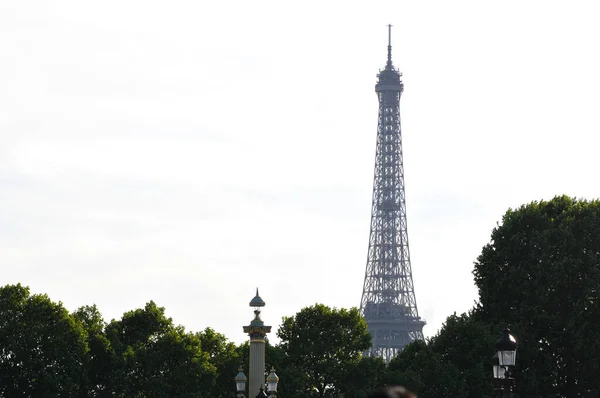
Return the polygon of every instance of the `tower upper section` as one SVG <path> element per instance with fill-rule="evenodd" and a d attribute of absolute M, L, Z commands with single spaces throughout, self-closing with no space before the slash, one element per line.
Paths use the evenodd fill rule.
<path fill-rule="evenodd" d="M 402 93 L 404 88 L 402 80 L 402 74 L 393 66 L 391 54 L 392 49 L 391 42 L 391 25 L 388 25 L 388 49 L 387 62 L 385 68 L 378 73 L 378 81 L 375 87 L 375 91 L 379 93 L 387 91 L 394 93 Z"/>

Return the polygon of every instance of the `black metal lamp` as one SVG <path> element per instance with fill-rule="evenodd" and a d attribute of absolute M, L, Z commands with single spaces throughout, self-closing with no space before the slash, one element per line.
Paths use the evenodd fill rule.
<path fill-rule="evenodd" d="M 509 398 L 513 398 L 513 389 L 515 384 L 515 380 L 511 372 L 510 367 L 514 366 L 516 362 L 517 341 L 510 333 L 509 329 L 505 328 L 501 337 L 496 344 L 496 352 L 493 357 L 493 372 L 496 385 L 495 392 L 498 397 Z"/>
<path fill-rule="evenodd" d="M 514 366 L 516 362 L 516 358 L 517 342 L 515 338 L 510 334 L 510 330 L 506 327 L 503 332 L 502 337 L 498 340 L 496 344 L 498 360 L 500 366 Z"/>

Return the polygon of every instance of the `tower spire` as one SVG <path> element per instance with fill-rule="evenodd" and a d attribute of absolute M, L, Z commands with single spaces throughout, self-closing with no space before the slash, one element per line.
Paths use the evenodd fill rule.
<path fill-rule="evenodd" d="M 392 66 L 392 60 L 391 53 L 392 49 L 391 42 L 391 29 L 392 25 L 390 23 L 388 26 L 388 34 L 387 61 L 387 66 L 390 67 Z"/>

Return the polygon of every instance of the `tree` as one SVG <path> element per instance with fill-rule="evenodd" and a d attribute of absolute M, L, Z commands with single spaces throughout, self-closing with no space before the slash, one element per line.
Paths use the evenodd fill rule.
<path fill-rule="evenodd" d="M 491 358 L 497 336 L 490 331 L 494 328 L 480 318 L 476 310 L 469 313 L 458 316 L 454 314 L 447 318 L 439 332 L 427 341 L 415 341 L 404 348 L 389 364 L 387 384 L 402 384 L 423 398 L 443 396 L 462 396 L 470 398 L 487 398 L 492 395 L 493 389 L 491 374 Z"/>
<path fill-rule="evenodd" d="M 202 350 L 208 354 L 209 362 L 215 367 L 216 373 L 215 384 L 208 395 L 215 398 L 230 398 L 236 392 L 234 382 L 234 378 L 237 373 L 238 366 L 242 363 L 240 359 L 240 355 L 235 344 L 231 342 L 222 334 L 215 332 L 212 328 L 207 328 L 203 331 L 196 334 L 200 341 Z"/>
<path fill-rule="evenodd" d="M 79 388 L 84 382 L 85 376 L 81 365 L 88 350 L 85 331 L 81 323 L 71 316 L 61 303 L 52 302 L 46 295 L 30 295 L 29 289 L 18 284 L 0 287 L 0 396 L 18 397 L 23 396 L 81 396 L 86 394 Z"/>
<path fill-rule="evenodd" d="M 519 341 L 517 368 L 518 388 L 523 397 L 573 397 L 582 396 L 600 388 L 600 331 L 597 326 L 600 322 L 600 200 L 588 201 L 561 196 L 548 201 L 533 202 L 505 214 L 500 225 L 493 230 L 490 243 L 484 247 L 475 264 L 474 274 L 479 293 L 482 318 L 491 324 L 500 325 L 508 324 Z"/>
<path fill-rule="evenodd" d="M 356 307 L 349 310 L 330 308 L 320 303 L 310 307 L 305 308 L 292 317 L 284 317 L 283 322 L 277 333 L 281 341 L 281 348 L 286 357 L 285 366 L 289 371 L 295 372 L 296 380 L 301 380 L 303 384 L 296 393 L 303 397 L 312 396 L 322 397 L 333 394 L 340 390 L 349 368 L 360 360 L 361 352 L 370 347 L 371 339 L 366 323 Z"/>
<path fill-rule="evenodd" d="M 345 375 L 344 380 L 338 388 L 344 398 L 364 398 L 371 392 L 377 388 L 389 383 L 388 370 L 385 361 L 380 357 L 361 357 L 358 362 L 354 362 L 349 365 Z"/>
<path fill-rule="evenodd" d="M 403 385 L 407 388 L 423 398 L 448 397 L 467 397 L 467 388 L 458 368 L 453 364 L 445 360 L 433 350 L 431 345 L 424 341 L 417 340 L 407 346 L 394 358 L 389 363 L 389 384 Z"/>
<path fill-rule="evenodd" d="M 456 368 L 459 373 L 459 378 L 465 382 L 466 396 L 470 398 L 483 398 L 491 396 L 493 389 L 491 366 L 491 357 L 495 351 L 495 343 L 498 337 L 497 333 L 498 329 L 482 319 L 476 309 L 467 314 L 458 315 L 454 314 L 448 317 L 440 330 L 429 342 L 431 349 L 444 363 L 449 364 Z"/>
<path fill-rule="evenodd" d="M 125 313 L 120 321 L 113 320 L 106 328 L 106 335 L 118 359 L 118 363 L 113 372 L 113 394 L 118 396 L 135 397 L 194 397 L 201 396 L 213 388 L 216 376 L 216 368 L 209 361 L 209 354 L 203 351 L 200 338 L 192 333 L 186 333 L 183 327 L 173 325 L 172 320 L 165 316 L 164 310 L 151 301 L 144 308 Z"/>

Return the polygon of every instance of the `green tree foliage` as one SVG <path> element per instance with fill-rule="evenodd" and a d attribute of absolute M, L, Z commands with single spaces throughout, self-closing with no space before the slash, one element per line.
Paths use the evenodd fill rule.
<path fill-rule="evenodd" d="M 443 396 L 479 398 L 487 398 L 492 396 L 493 390 L 491 367 L 491 358 L 497 337 L 488 323 L 480 320 L 476 311 L 469 314 L 453 315 L 448 318 L 438 333 L 426 342 L 422 341 L 417 341 L 410 344 L 396 357 L 389 364 L 388 384 L 401 384 L 418 394 L 422 398 L 433 398 Z"/>
<path fill-rule="evenodd" d="M 13 397 L 81 396 L 86 394 L 79 387 L 84 384 L 85 374 L 81 367 L 88 350 L 85 331 L 81 323 L 76 321 L 61 304 L 53 302 L 45 295 L 30 295 L 29 289 L 20 285 L 8 285 L 0 288 L 0 396 Z"/>
<path fill-rule="evenodd" d="M 396 384 L 403 385 L 423 398 L 446 397 L 467 397 L 465 381 L 460 376 L 460 372 L 457 367 L 441 358 L 439 354 L 433 351 L 432 346 L 423 341 L 416 341 L 403 348 L 405 349 L 389 363 L 389 384 Z"/>
<path fill-rule="evenodd" d="M 296 377 L 296 383 L 301 382 L 303 386 L 297 386 L 295 393 L 300 395 L 288 395 L 305 397 L 314 396 L 321 397 L 335 395 L 340 391 L 350 369 L 358 363 L 361 356 L 361 352 L 370 347 L 371 339 L 366 323 L 356 307 L 349 310 L 330 308 L 321 304 L 305 308 L 292 317 L 285 317 L 282 324 L 277 333 L 281 341 L 280 345 L 286 358 L 284 365 L 286 372 L 294 373 Z"/>
<path fill-rule="evenodd" d="M 388 370 L 385 361 L 379 357 L 361 357 L 359 361 L 351 364 L 347 368 L 343 381 L 338 388 L 339 391 L 344 398 L 364 398 L 371 392 L 378 387 L 389 384 Z"/>
<path fill-rule="evenodd" d="M 105 334 L 105 323 L 101 314 L 95 305 L 82 307 L 73 313 L 73 317 L 82 325 L 87 335 L 87 342 L 89 349 L 85 355 L 83 364 L 86 378 L 81 390 L 85 391 L 85 395 L 90 397 L 110 395 L 111 381 L 111 371 L 116 364 L 116 358 L 112 349 L 110 343 Z"/>
<path fill-rule="evenodd" d="M 113 391 L 117 396 L 130 397 L 196 397 L 213 389 L 216 377 L 216 367 L 210 363 L 209 354 L 203 351 L 200 337 L 192 333 L 186 333 L 183 328 L 174 326 L 171 319 L 166 317 L 163 308 L 159 307 L 153 302 L 149 302 L 144 308 L 128 312 L 118 321 L 113 320 L 106 328 L 106 334 L 118 360 L 112 375 L 114 380 Z"/>
<path fill-rule="evenodd" d="M 231 342 L 222 334 L 215 332 L 212 328 L 207 328 L 203 331 L 196 334 L 201 343 L 202 351 L 208 354 L 210 363 L 215 367 L 216 375 L 215 383 L 208 396 L 216 398 L 230 398 L 236 391 L 233 378 L 237 374 L 238 368 L 243 362 L 240 357 L 240 353 L 235 344 Z"/>
<path fill-rule="evenodd" d="M 482 398 L 491 396 L 493 390 L 491 365 L 492 365 L 491 357 L 495 351 L 495 343 L 499 336 L 498 333 L 501 328 L 496 328 L 481 319 L 476 310 L 459 316 L 455 314 L 447 318 L 441 329 L 430 341 L 431 350 L 445 363 L 455 368 L 459 373 L 459 379 L 464 381 L 465 396 L 472 398 Z"/>
<path fill-rule="evenodd" d="M 474 276 L 480 295 L 480 301 L 483 318 L 494 324 L 508 324 L 519 339 L 518 362 L 519 388 L 523 396 L 566 397 L 582 396 L 600 388 L 600 333 L 597 326 L 600 322 L 600 201 L 578 200 L 563 196 L 549 201 L 533 202 L 516 210 L 509 210 L 504 216 L 501 224 L 493 230 L 491 242 L 485 246 L 475 265 Z"/>
<path fill-rule="evenodd" d="M 164 309 L 151 302 L 142 308 L 127 312 L 122 317 L 107 324 L 96 306 L 84 306 L 70 314 L 59 304 L 53 303 L 44 295 L 30 295 L 28 289 L 19 285 L 0 288 L 0 396 L 54 396 L 58 395 L 100 397 L 228 397 L 235 393 L 233 379 L 239 365 L 243 365 L 247 373 L 249 343 L 236 346 L 223 335 L 209 328 L 197 333 L 189 333 L 166 317 Z M 370 346 L 370 338 L 364 321 L 357 310 L 331 309 L 321 304 L 301 310 L 295 317 L 286 318 L 279 334 L 283 343 L 277 347 L 266 341 L 266 375 L 273 366 L 283 381 L 279 385 L 279 394 L 292 397 L 323 396 L 358 397 L 385 380 L 386 366 L 380 359 L 362 358 L 360 353 Z"/>
<path fill-rule="evenodd" d="M 478 305 L 468 314 L 450 316 L 438 334 L 427 343 L 419 342 L 410 345 L 389 364 L 389 381 L 407 385 L 424 398 L 442 396 L 488 397 L 492 395 L 491 372 L 491 356 L 504 325 L 509 325 L 519 341 L 516 372 L 518 393 L 525 397 L 566 397 L 597 396 L 600 389 L 600 334 L 596 326 L 600 323 L 600 304 L 598 297 L 600 286 L 600 202 L 579 200 L 563 196 L 549 201 L 533 202 L 516 210 L 509 210 L 492 233 L 491 242 L 484 247 L 475 264 L 474 274 L 480 297 Z"/>

